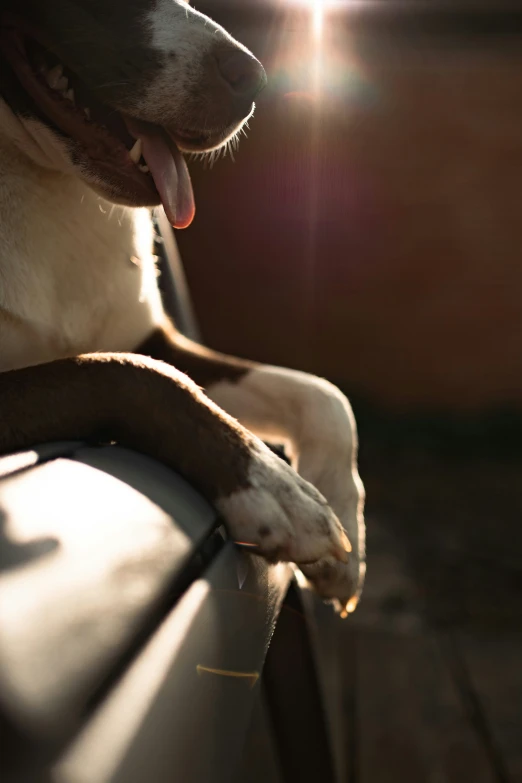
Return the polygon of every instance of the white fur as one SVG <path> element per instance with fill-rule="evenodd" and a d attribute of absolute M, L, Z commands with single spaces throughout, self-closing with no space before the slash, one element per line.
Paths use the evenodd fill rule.
<path fill-rule="evenodd" d="M 153 9 L 148 15 L 147 22 L 151 31 L 153 48 L 167 55 L 174 51 L 177 55 L 177 59 L 181 59 L 188 63 L 200 60 L 201 56 L 209 52 L 215 42 L 215 36 L 219 35 L 224 39 L 229 41 L 233 40 L 226 30 L 203 14 L 191 7 L 183 0 L 158 0 Z M 234 40 L 234 47 L 243 48 L 241 44 Z"/>
<path fill-rule="evenodd" d="M 153 230 L 148 210 L 125 208 L 113 205 L 98 196 L 76 176 L 37 167 L 3 135 L 0 126 L 0 372 L 89 351 L 132 350 L 162 321 L 162 307 L 157 285 L 153 243 Z M 9 110 L 0 102 L 0 122 Z"/>
<path fill-rule="evenodd" d="M 151 46 L 164 56 L 164 66 L 153 81 L 144 95 L 140 95 L 139 110 L 145 112 L 151 121 L 166 125 L 178 125 L 184 117 L 184 108 L 188 91 L 198 85 L 202 76 L 208 56 L 217 43 L 227 41 L 233 48 L 249 52 L 246 48 L 234 39 L 219 25 L 181 0 L 158 0 L 153 10 L 148 14 L 146 22 L 151 34 Z M 211 123 L 206 125 L 206 130 L 212 130 Z M 172 53 L 176 54 L 172 60 L 168 56 Z"/>
<path fill-rule="evenodd" d="M 355 422 L 349 402 L 340 390 L 327 381 L 304 373 L 281 368 L 266 366 L 252 371 L 237 383 L 222 381 L 207 389 L 208 397 L 258 435 L 268 441 L 286 443 L 298 473 L 316 487 L 327 500 L 337 515 L 348 535 L 352 548 L 352 554 L 347 565 L 328 560 L 324 571 L 329 573 L 327 579 L 322 576 L 320 567 L 302 569 L 316 581 L 321 581 L 320 591 L 329 597 L 343 598 L 360 592 L 364 578 L 365 532 L 363 517 L 364 489 L 357 470 L 357 435 Z"/>
<path fill-rule="evenodd" d="M 182 116 L 187 89 L 199 81 L 203 70 L 203 59 L 212 47 L 213 39 L 218 27 L 206 17 L 179 0 L 159 0 L 152 11 L 148 14 L 147 22 L 151 35 L 151 47 L 165 56 L 164 67 L 151 84 L 145 95 L 140 95 L 140 109 L 145 111 L 150 120 L 163 124 L 170 124 L 173 120 L 177 124 Z M 175 58 L 170 62 L 167 56 L 175 52 Z"/>
<path fill-rule="evenodd" d="M 329 507 L 326 500 L 314 487 L 298 477 L 292 469 L 260 442 L 249 475 L 250 487 L 221 500 L 217 504 L 227 520 L 229 529 L 235 540 L 256 546 L 259 553 L 267 556 L 299 563 L 311 563 L 331 555 L 337 561 L 340 557 L 347 559 L 347 546 L 340 523 Z"/>

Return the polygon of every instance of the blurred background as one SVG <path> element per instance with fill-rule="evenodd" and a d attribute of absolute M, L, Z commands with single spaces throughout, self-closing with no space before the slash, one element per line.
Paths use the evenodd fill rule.
<path fill-rule="evenodd" d="M 481 783 L 522 781 L 522 8 L 496 2 L 353 0 L 206 0 L 196 7 L 216 19 L 263 60 L 270 80 L 239 149 L 210 168 L 197 161 L 190 166 L 198 205 L 195 223 L 176 235 L 205 342 L 222 351 L 322 374 L 341 386 L 352 401 L 360 429 L 362 476 L 368 492 L 368 582 L 359 610 L 341 629 L 334 647 L 344 668 L 343 727 L 350 783 Z"/>

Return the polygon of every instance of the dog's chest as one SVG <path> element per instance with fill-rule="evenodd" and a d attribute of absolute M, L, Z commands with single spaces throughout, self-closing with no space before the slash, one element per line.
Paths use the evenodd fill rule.
<path fill-rule="evenodd" d="M 0 371 L 93 351 L 128 351 L 137 347 L 160 320 L 162 313 L 153 254 L 153 230 L 148 210 L 123 208 L 106 202 L 73 177 L 46 174 L 29 168 L 16 172 L 10 166 L 0 176 Z"/>

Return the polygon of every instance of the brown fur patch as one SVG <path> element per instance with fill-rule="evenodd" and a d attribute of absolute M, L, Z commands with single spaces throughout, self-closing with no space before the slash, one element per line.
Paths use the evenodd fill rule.
<path fill-rule="evenodd" d="M 211 501 L 249 486 L 249 471 L 253 458 L 253 436 L 206 398 L 199 388 L 181 373 L 163 363 L 130 354 L 93 354 L 0 374 L 0 453 L 23 449 L 45 441 L 68 439 L 112 439 L 160 460 L 182 474 Z"/>
<path fill-rule="evenodd" d="M 200 386 L 207 389 L 221 381 L 238 382 L 249 372 L 257 366 L 255 362 L 245 360 L 225 355 L 206 348 L 184 337 L 173 325 L 170 321 L 166 321 L 164 325 L 155 330 L 146 341 L 136 349 L 136 353 L 159 359 L 168 363 L 185 373 L 196 383 Z"/>

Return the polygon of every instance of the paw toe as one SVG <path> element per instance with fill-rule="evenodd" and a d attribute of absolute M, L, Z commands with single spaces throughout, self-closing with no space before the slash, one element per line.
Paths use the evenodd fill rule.
<path fill-rule="evenodd" d="M 271 561 L 289 560 L 295 536 L 289 519 L 284 510 L 269 492 L 261 489 L 250 488 L 235 493 L 217 504 L 226 521 L 229 534 L 234 541 L 254 547 L 256 552 L 264 556 Z"/>
<path fill-rule="evenodd" d="M 316 591 L 323 599 L 332 601 L 339 612 L 344 616 L 354 610 L 358 603 L 363 586 L 365 573 L 365 562 L 355 562 L 354 558 L 350 558 L 347 564 L 340 563 L 330 558 L 327 558 L 316 563 L 302 567 L 301 569 Z"/>

